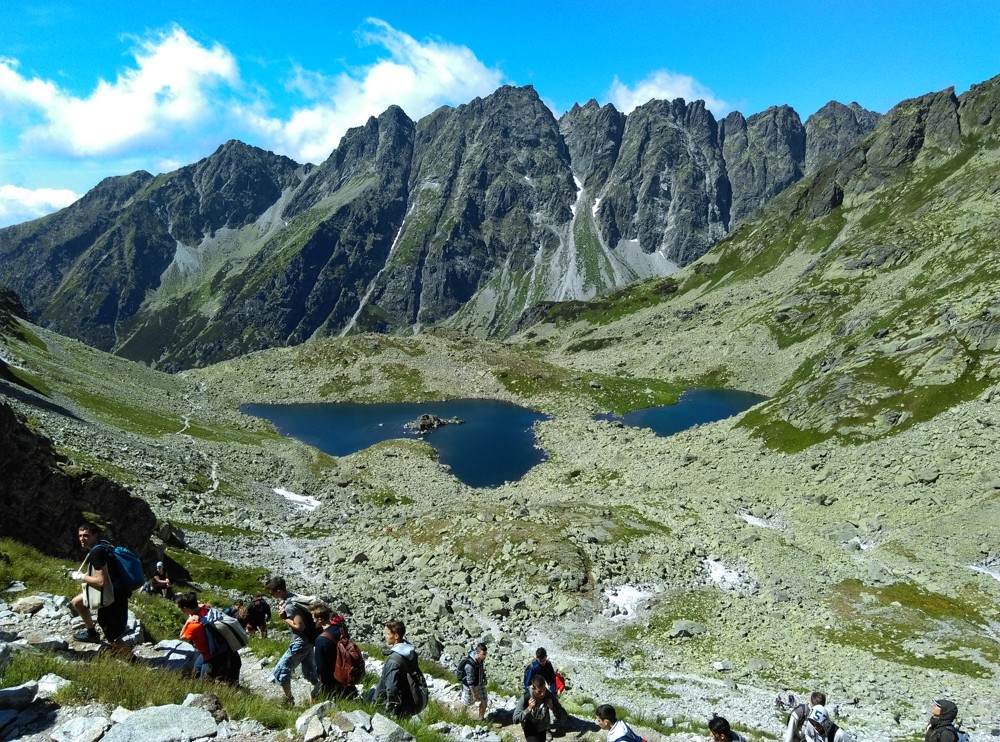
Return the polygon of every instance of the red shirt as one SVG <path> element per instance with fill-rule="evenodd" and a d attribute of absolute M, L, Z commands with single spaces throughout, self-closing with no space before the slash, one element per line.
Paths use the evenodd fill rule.
<path fill-rule="evenodd" d="M 180 639 L 190 642 L 201 654 L 205 660 L 212 659 L 205 627 L 200 620 L 207 615 L 210 608 L 207 604 L 201 606 L 197 615 L 190 616 L 182 628 L 180 635 Z"/>

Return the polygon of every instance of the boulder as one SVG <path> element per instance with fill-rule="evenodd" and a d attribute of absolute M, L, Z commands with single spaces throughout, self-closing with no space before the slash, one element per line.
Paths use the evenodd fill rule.
<path fill-rule="evenodd" d="M 699 622 L 688 620 L 674 620 L 668 633 L 668 638 L 689 638 L 697 636 L 705 632 L 705 626 Z"/>
<path fill-rule="evenodd" d="M 324 701 L 311 707 L 298 717 L 295 723 L 296 731 L 301 735 L 305 735 L 306 730 L 308 729 L 312 721 L 324 717 L 329 710 L 334 707 L 332 703 L 328 701 Z"/>
<path fill-rule="evenodd" d="M 372 719 L 372 734 L 381 742 L 410 742 L 414 739 L 412 735 L 403 728 L 387 717 L 378 713 Z"/>
<path fill-rule="evenodd" d="M 88 717 L 80 717 L 72 719 L 68 722 L 59 726 L 51 735 L 51 739 L 55 742 L 98 742 L 111 726 L 110 720 L 101 716 L 92 716 Z"/>
<path fill-rule="evenodd" d="M 213 692 L 198 694 L 188 694 L 182 704 L 183 706 L 193 708 L 203 709 L 211 714 L 216 723 L 221 723 L 229 719 L 228 714 L 223 706 L 220 697 L 214 693 Z"/>
<path fill-rule="evenodd" d="M 217 724 L 210 712 L 204 709 L 173 705 L 142 708 L 134 711 L 120 723 L 114 725 L 102 739 L 102 742 L 176 742 L 204 737 L 215 737 L 218 731 Z"/>
<path fill-rule="evenodd" d="M 39 687 L 38 682 L 30 681 L 14 687 L 0 689 L 0 710 L 8 709 L 21 711 L 26 708 L 34 701 L 37 695 Z"/>

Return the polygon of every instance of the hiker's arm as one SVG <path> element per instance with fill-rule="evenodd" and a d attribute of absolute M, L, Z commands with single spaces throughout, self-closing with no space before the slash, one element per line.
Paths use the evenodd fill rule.
<path fill-rule="evenodd" d="M 328 653 L 328 642 L 321 635 L 314 644 L 314 658 L 318 677 L 322 679 L 326 678 L 333 677 L 334 673 L 336 658 Z"/>
<path fill-rule="evenodd" d="M 285 617 L 284 620 L 289 626 L 299 632 L 306 632 L 305 618 L 299 613 L 297 612 L 290 618 Z"/>
<path fill-rule="evenodd" d="M 81 580 L 84 583 L 92 587 L 99 588 L 103 588 L 107 579 L 106 567 L 97 570 L 92 574 L 83 574 Z"/>
<path fill-rule="evenodd" d="M 791 714 L 790 713 L 788 724 L 784 734 L 782 742 L 794 742 L 794 737 L 797 721 L 796 712 L 794 708 Z"/>
<path fill-rule="evenodd" d="M 386 706 L 398 706 L 403 701 L 399 690 L 399 682 L 400 666 L 398 662 L 391 662 L 387 659 L 387 669 L 385 673 L 385 683 L 384 685 Z"/>
<path fill-rule="evenodd" d="M 527 715 L 527 695 L 522 695 L 513 711 L 512 718 L 513 723 L 522 723 Z"/>

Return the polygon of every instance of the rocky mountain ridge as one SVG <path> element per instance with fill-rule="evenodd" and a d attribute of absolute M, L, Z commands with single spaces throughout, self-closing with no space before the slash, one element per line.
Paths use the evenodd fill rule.
<path fill-rule="evenodd" d="M 545 300 L 587 299 L 640 279 L 663 275 L 694 260 L 807 170 L 806 147 L 831 160 L 873 127 L 879 115 L 831 103 L 803 126 L 797 113 L 783 105 L 746 118 L 735 112 L 718 122 L 701 101 L 651 101 L 627 115 L 592 101 L 555 119 L 531 88 L 505 88 L 456 108 L 444 107 L 415 123 L 396 107 L 348 132 L 328 159 L 315 168 L 233 141 L 202 161 L 154 178 L 144 171 L 105 180 L 74 205 L 42 219 L 0 230 L 0 283 L 12 287 L 40 324 L 123 356 L 173 370 L 232 357 L 261 348 L 293 344 L 311 337 L 362 331 L 406 331 L 442 323 L 483 336 L 505 334 L 525 309 Z"/>

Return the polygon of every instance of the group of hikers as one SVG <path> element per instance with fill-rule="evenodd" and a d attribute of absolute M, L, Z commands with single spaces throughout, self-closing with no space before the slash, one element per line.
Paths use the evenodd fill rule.
<path fill-rule="evenodd" d="M 365 672 L 364 657 L 350 638 L 345 619 L 315 597 L 292 593 L 282 577 L 271 577 L 265 584 L 265 590 L 277 603 L 277 617 L 287 625 L 293 638 L 272 672 L 271 681 L 282 688 L 284 704 L 294 705 L 291 676 L 297 666 L 312 687 L 309 700 L 355 698 Z M 126 578 L 115 547 L 100 538 L 100 530 L 90 522 L 78 528 L 78 542 L 88 555 L 80 569 L 68 575 L 81 583 L 82 593 L 71 600 L 71 607 L 85 626 L 73 636 L 79 641 L 100 642 L 99 626 L 107 642 L 119 653 L 132 655 L 123 640 L 127 631 L 128 591 L 120 588 Z M 242 664 L 238 649 L 246 644 L 247 632 L 238 638 L 230 625 L 234 622 L 248 632 L 256 630 L 265 635 L 272 614 L 270 606 L 260 595 L 250 599 L 250 606 L 239 600 L 226 612 L 199 602 L 195 593 L 190 590 L 172 598 L 186 618 L 179 637 L 193 645 L 199 654 L 193 671 L 198 675 L 237 685 Z M 428 694 L 416 647 L 406 639 L 405 622 L 394 618 L 384 624 L 385 658 L 379 680 L 364 697 L 397 718 L 415 715 L 427 706 Z M 558 699 L 564 685 L 543 648 L 538 648 L 523 677 L 523 689 L 512 715 L 513 722 L 520 725 L 526 742 L 547 742 L 569 718 Z M 851 742 L 850 736 L 833 721 L 827 709 L 825 693 L 815 691 L 807 702 L 792 708 L 782 742 Z M 461 684 L 463 705 L 483 720 L 488 704 L 485 643 L 478 643 L 457 663 L 456 680 Z M 957 706 L 951 700 L 934 700 L 924 742 L 967 742 L 968 736 L 960 727 Z M 607 742 L 644 742 L 608 703 L 595 708 L 595 725 L 607 732 Z M 713 742 L 747 742 L 724 717 L 713 715 L 707 726 Z M 159 561 L 155 576 L 146 583 L 149 592 L 170 596 L 173 584 Z M 105 588 L 111 583 L 117 596 L 107 601 Z"/>

